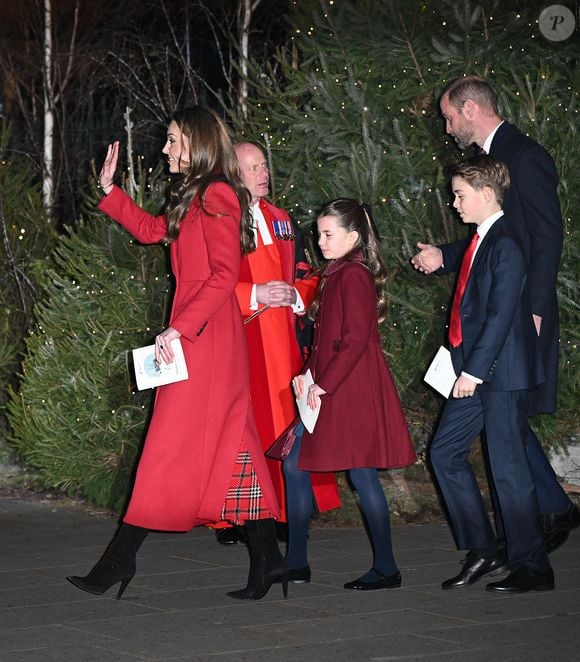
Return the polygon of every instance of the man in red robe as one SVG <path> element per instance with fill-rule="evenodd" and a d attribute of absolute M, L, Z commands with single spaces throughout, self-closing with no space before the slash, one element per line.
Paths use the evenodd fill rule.
<path fill-rule="evenodd" d="M 243 142 L 235 146 L 243 180 L 251 195 L 251 206 L 257 250 L 242 258 L 239 281 L 236 292 L 242 314 L 249 353 L 251 398 L 262 446 L 265 452 L 289 426 L 296 416 L 295 400 L 291 387 L 291 379 L 301 370 L 305 357 L 296 336 L 298 318 L 303 315 L 314 298 L 318 284 L 318 276 L 308 275 L 310 267 L 305 258 L 300 232 L 288 214 L 266 200 L 269 188 L 269 172 L 267 160 L 261 149 L 252 143 Z M 311 475 L 317 510 L 324 511 L 341 506 L 334 475 L 320 473 Z M 284 481 L 281 461 L 266 459 L 281 509 L 281 521 L 286 521 L 286 503 Z M 234 529 L 217 529 L 218 540 L 224 544 L 237 542 L 239 535 Z"/>

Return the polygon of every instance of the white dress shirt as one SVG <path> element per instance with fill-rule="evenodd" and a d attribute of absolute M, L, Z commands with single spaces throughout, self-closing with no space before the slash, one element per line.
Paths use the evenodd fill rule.
<path fill-rule="evenodd" d="M 499 128 L 504 122 L 503 119 L 488 136 L 484 142 L 482 146 L 483 151 L 487 154 L 489 154 L 490 149 L 492 141 L 496 133 Z"/>

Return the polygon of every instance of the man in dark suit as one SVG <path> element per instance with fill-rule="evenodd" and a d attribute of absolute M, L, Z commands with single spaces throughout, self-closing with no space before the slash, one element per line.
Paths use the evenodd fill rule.
<path fill-rule="evenodd" d="M 510 172 L 511 185 L 503 205 L 507 220 L 520 239 L 528 265 L 528 277 L 533 319 L 538 334 L 546 382 L 531 393 L 529 415 L 553 412 L 556 407 L 559 329 L 556 281 L 562 247 L 562 224 L 557 189 L 558 179 L 553 160 L 544 148 L 499 116 L 496 95 L 488 83 L 478 77 L 464 77 L 452 81 L 443 91 L 440 102 L 441 111 L 446 121 L 446 132 L 453 136 L 461 150 L 474 143 L 484 151 L 505 162 Z M 571 530 L 580 525 L 580 512 L 564 492 L 533 430 L 528 426 L 527 451 L 540 506 L 544 539 L 549 553 L 565 542 Z M 457 270 L 467 242 L 460 241 L 440 246 L 419 243 L 420 252 L 411 260 L 414 266 L 425 273 L 442 273 L 441 266 L 445 264 L 445 273 Z M 502 523 L 498 512 L 498 525 L 500 538 Z"/>
<path fill-rule="evenodd" d="M 525 259 L 519 239 L 500 206 L 510 182 L 506 165 L 489 155 L 479 155 L 452 168 L 452 188 L 455 198 L 454 204 L 464 223 L 474 223 L 477 228 L 462 259 L 451 312 L 449 335 L 453 365 L 457 377 L 430 449 L 430 459 L 448 514 L 458 547 L 469 551 L 460 574 L 442 583 L 443 590 L 468 586 L 484 576 L 497 574 L 509 568 L 511 572 L 505 579 L 487 585 L 486 590 L 513 593 L 554 589 L 554 576 L 543 541 L 536 493 L 526 451 L 529 392 L 544 381 L 542 361 L 528 297 Z M 469 459 L 471 445 L 481 430 L 485 429 L 490 471 L 503 517 L 507 552 L 499 546 Z"/>

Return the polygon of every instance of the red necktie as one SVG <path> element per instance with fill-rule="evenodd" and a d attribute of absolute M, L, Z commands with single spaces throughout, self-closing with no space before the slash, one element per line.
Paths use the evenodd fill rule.
<path fill-rule="evenodd" d="M 450 344 L 454 347 L 459 346 L 462 341 L 461 323 L 459 311 L 462 297 L 464 293 L 468 279 L 474 252 L 479 238 L 479 233 L 475 232 L 464 254 L 461 265 L 451 311 L 449 330 L 449 338 Z"/>

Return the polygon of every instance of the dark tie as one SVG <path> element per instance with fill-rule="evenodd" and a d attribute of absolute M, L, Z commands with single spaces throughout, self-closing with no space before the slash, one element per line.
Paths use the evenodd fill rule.
<path fill-rule="evenodd" d="M 464 254 L 461 265 L 451 311 L 449 330 L 449 338 L 450 344 L 454 347 L 460 346 L 462 340 L 461 323 L 459 311 L 462 298 L 465 290 L 469 275 L 474 252 L 479 238 L 479 233 L 475 232 Z"/>

